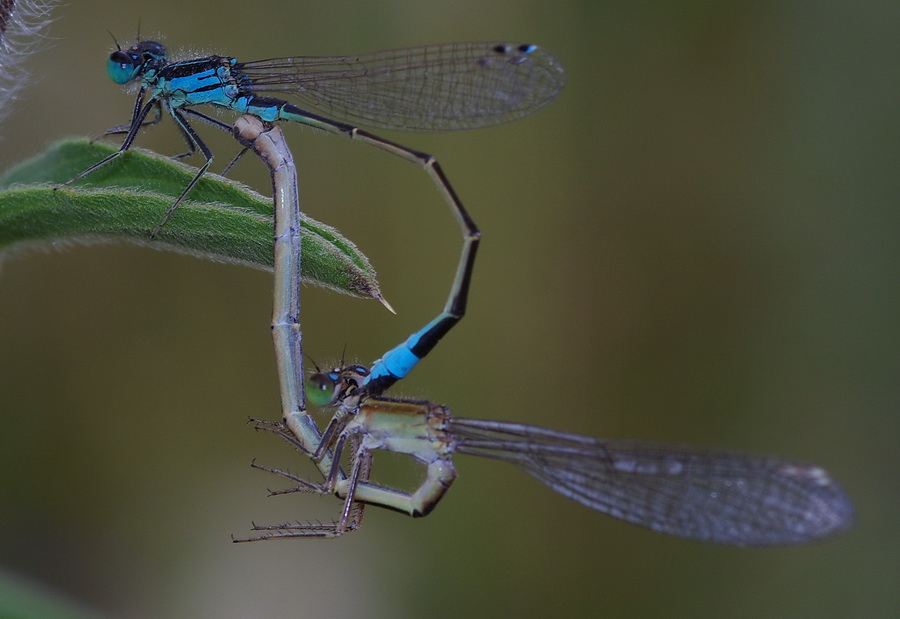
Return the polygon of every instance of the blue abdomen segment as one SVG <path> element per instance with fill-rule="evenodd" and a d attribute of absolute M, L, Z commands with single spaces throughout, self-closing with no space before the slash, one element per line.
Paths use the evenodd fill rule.
<path fill-rule="evenodd" d="M 401 344 L 385 353 L 382 357 L 371 366 L 369 375 L 363 384 L 371 393 L 380 393 L 389 387 L 395 382 L 405 377 L 436 345 L 439 341 L 459 320 L 457 316 L 447 313 L 443 313 L 420 330 L 414 333 Z"/>
<path fill-rule="evenodd" d="M 280 120 L 292 121 L 328 131 L 340 131 L 349 132 L 355 128 L 340 122 L 327 120 L 322 117 L 298 107 L 281 99 L 244 94 L 235 99 L 229 107 L 240 114 L 252 114 L 267 122 L 274 122 Z"/>
<path fill-rule="evenodd" d="M 244 95 L 237 98 L 232 106 L 235 111 L 244 114 L 252 114 L 267 122 L 272 122 L 284 119 L 295 120 L 284 117 L 283 108 L 288 104 L 282 100 L 273 98 L 252 96 Z"/>
<path fill-rule="evenodd" d="M 391 379 L 394 381 L 404 378 L 422 359 L 414 354 L 408 346 L 409 339 L 405 343 L 387 352 L 382 358 L 375 362 L 370 370 L 370 374 L 364 384 L 367 385 L 373 381 L 380 382 L 384 379 Z"/>

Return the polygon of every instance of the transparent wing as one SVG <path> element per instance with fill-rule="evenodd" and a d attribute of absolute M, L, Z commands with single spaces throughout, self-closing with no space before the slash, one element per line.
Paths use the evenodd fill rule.
<path fill-rule="evenodd" d="M 635 441 L 606 441 L 519 424 L 453 418 L 448 431 L 458 440 L 454 451 L 497 459 L 515 464 L 556 491 L 605 514 L 670 535 L 738 546 L 785 545 L 815 540 L 851 527 L 854 507 L 841 487 L 820 467 L 770 457 Z"/>
<path fill-rule="evenodd" d="M 255 92 L 284 93 L 292 95 L 325 116 L 385 129 L 417 131 L 445 131 L 477 128 L 504 123 L 532 114 L 549 103 L 565 85 L 565 73 L 555 56 L 531 44 L 482 42 L 478 43 L 456 43 L 378 52 L 356 56 L 278 58 L 238 64 L 236 68 L 249 79 L 249 88 Z"/>

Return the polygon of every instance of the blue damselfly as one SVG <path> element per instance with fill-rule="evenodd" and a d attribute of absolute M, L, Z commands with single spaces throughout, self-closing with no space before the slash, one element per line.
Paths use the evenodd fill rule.
<path fill-rule="evenodd" d="M 356 56 L 294 57 L 241 62 L 231 57 L 214 55 L 190 60 L 172 61 L 160 42 L 146 40 L 126 49 L 119 48 L 110 55 L 107 66 L 109 76 L 116 84 L 140 83 L 130 123 L 109 130 L 106 134 L 126 134 L 121 148 L 60 186 L 77 181 L 129 150 L 142 127 L 160 122 L 163 109 L 173 118 L 189 148 L 184 157 L 199 149 L 206 160 L 192 181 L 172 204 L 152 236 L 156 235 L 188 192 L 205 173 L 214 155 L 189 122 L 189 118 L 203 121 L 228 132 L 232 126 L 193 108 L 206 104 L 244 114 L 252 114 L 267 122 L 289 120 L 363 142 L 424 167 L 455 214 L 464 213 L 463 206 L 435 158 L 357 128 L 352 122 L 383 129 L 424 132 L 483 128 L 522 118 L 544 107 L 559 93 L 565 82 L 564 70 L 556 58 L 536 45 L 519 43 L 454 43 L 371 53 Z M 287 94 L 322 113 L 315 113 L 263 93 Z"/>

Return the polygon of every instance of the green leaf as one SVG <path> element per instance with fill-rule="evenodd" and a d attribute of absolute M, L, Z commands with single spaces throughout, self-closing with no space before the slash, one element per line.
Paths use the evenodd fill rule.
<path fill-rule="evenodd" d="M 56 247 L 75 243 L 126 242 L 270 270 L 273 263 L 273 220 L 271 200 L 236 182 L 211 174 L 205 175 L 182 202 L 154 240 L 149 237 L 171 204 L 196 173 L 196 169 L 146 151 L 134 148 L 71 186 L 53 189 L 117 149 L 108 145 L 80 140 L 65 140 L 52 145 L 43 153 L 10 169 L 0 179 L 0 252 L 37 246 Z M 374 272 L 364 254 L 332 228 L 303 215 L 302 220 L 302 273 L 305 281 L 355 296 L 382 300 Z"/>

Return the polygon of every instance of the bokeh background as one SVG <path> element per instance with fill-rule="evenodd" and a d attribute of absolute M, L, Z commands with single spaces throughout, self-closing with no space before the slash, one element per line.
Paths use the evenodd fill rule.
<path fill-rule="evenodd" d="M 279 442 L 244 425 L 247 416 L 277 417 L 280 405 L 268 326 L 272 280 L 266 273 L 123 245 L 21 255 L 3 262 L 0 279 L 0 567 L 93 614 L 123 617 L 485 617 L 500 616 L 885 617 L 900 614 L 897 457 L 900 354 L 898 248 L 900 45 L 897 2 L 660 2 L 534 1 L 154 2 L 91 1 L 57 8 L 49 47 L 28 61 L 35 78 L 1 128 L 0 161 L 4 169 L 65 135 L 94 135 L 129 118 L 133 99 L 104 75 L 111 33 L 130 43 L 138 29 L 187 54 L 220 52 L 241 58 L 350 53 L 457 40 L 519 40 L 538 43 L 559 55 L 570 80 L 557 102 L 533 118 L 498 128 L 453 134 L 387 136 L 437 156 L 485 234 L 466 320 L 395 393 L 445 403 L 461 416 L 521 421 L 591 435 L 693 443 L 779 454 L 824 465 L 845 485 L 859 509 L 857 528 L 843 538 L 799 548 L 740 550 L 671 539 L 606 518 L 564 499 L 507 465 L 459 457 L 459 480 L 432 516 L 418 520 L 370 508 L 361 531 L 338 540 L 232 545 L 229 536 L 247 534 L 250 523 L 332 517 L 340 505 L 328 496 L 265 497 L 281 481 L 249 468 L 250 459 L 303 472 L 301 459 Z M 415 167 L 363 146 L 295 127 L 286 130 L 299 170 L 304 210 L 340 229 L 370 256 L 397 317 L 376 304 L 306 287 L 302 314 L 306 350 L 322 365 L 347 357 L 367 363 L 433 316 L 444 303 L 461 243 L 456 226 L 427 176 Z M 184 146 L 170 121 L 141 134 L 138 145 L 172 155 Z M 233 175 L 268 193 L 268 178 L 259 163 L 246 158 Z M 204 131 L 223 165 L 235 150 L 229 138 Z M 377 470 L 404 478 L 415 467 L 381 457 Z"/>

